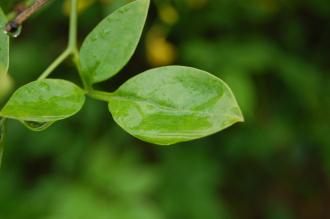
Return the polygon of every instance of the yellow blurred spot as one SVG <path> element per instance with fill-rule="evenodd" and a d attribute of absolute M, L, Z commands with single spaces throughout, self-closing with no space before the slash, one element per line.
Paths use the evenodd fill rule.
<path fill-rule="evenodd" d="M 0 77 L 0 100 L 6 96 L 12 88 L 13 86 L 13 81 L 9 75 L 10 74 L 1 74 Z"/>
<path fill-rule="evenodd" d="M 178 15 L 177 11 L 170 5 L 162 5 L 159 12 L 160 19 L 164 22 L 168 24 L 175 24 L 173 23 L 177 22 L 179 16 Z"/>
<path fill-rule="evenodd" d="M 257 5 L 259 8 L 261 10 L 266 13 L 268 13 L 272 14 L 278 12 L 279 10 L 280 5 L 279 5 L 277 1 L 271 0 L 255 0 Z"/>
<path fill-rule="evenodd" d="M 85 10 L 96 1 L 94 0 L 79 0 L 78 3 L 78 13 L 82 13 Z M 70 0 L 65 0 L 63 6 L 63 11 L 65 15 L 69 15 L 70 14 L 71 2 Z"/>
<path fill-rule="evenodd" d="M 171 43 L 167 41 L 165 35 L 165 31 L 159 26 L 154 26 L 149 32 L 147 35 L 146 40 L 146 51 L 147 61 L 153 66 L 160 66 L 172 64 L 174 61 L 176 56 L 176 52 L 175 48 Z"/>

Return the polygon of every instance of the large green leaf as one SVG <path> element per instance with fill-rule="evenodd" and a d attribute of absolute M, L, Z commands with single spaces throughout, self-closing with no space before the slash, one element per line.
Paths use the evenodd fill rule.
<path fill-rule="evenodd" d="M 5 31 L 0 30 L 0 75 L 7 73 L 9 64 L 9 39 L 8 35 L 3 32 Z M 0 9 L 0 27 L 2 30 L 7 21 L 7 19 L 3 12 L 1 8 Z"/>
<path fill-rule="evenodd" d="M 16 91 L 11 97 L 0 113 L 0 117 L 15 119 L 26 122 L 24 123 L 32 128 L 39 128 L 43 127 L 48 123 L 67 118 L 78 112 L 84 104 L 85 98 L 84 91 L 71 82 L 59 79 L 45 79 L 43 80 L 35 81 L 23 86 Z"/>
<path fill-rule="evenodd" d="M 85 80 L 90 84 L 103 81 L 111 77 L 119 72 L 129 60 L 133 54 L 139 42 L 148 11 L 149 4 L 149 0 L 137 0 L 122 7 L 107 17 L 97 25 L 95 29 L 88 35 L 83 44 L 80 53 L 80 58 L 81 70 Z"/>
<path fill-rule="evenodd" d="M 153 69 L 145 72 L 129 80 L 116 91 L 109 99 L 109 108 L 116 122 L 127 132 L 140 139 L 149 142 L 162 145 L 167 145 L 199 138 L 212 134 L 243 120 L 240 109 L 229 87 L 220 79 L 204 71 L 188 67 L 178 66 L 169 66 Z"/>

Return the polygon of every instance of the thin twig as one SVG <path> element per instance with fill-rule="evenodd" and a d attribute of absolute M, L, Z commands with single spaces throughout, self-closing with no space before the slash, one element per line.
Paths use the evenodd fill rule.
<path fill-rule="evenodd" d="M 21 12 L 17 15 L 15 19 L 12 20 L 7 23 L 4 29 L 5 32 L 10 33 L 15 32 L 23 23 L 25 21 L 33 14 L 40 9 L 47 3 L 50 1 L 48 0 L 36 0 L 32 5 Z"/>
<path fill-rule="evenodd" d="M 64 52 L 59 55 L 57 59 L 55 59 L 53 63 L 39 76 L 38 80 L 41 80 L 47 78 L 51 72 L 53 72 L 67 57 L 71 54 L 71 50 L 67 49 Z"/>

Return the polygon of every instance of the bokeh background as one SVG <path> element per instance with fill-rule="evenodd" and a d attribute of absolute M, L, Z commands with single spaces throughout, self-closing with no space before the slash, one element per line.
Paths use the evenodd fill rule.
<path fill-rule="evenodd" d="M 330 4 L 327 0 L 152 0 L 149 16 L 141 42 L 135 54 L 124 70 L 111 80 L 98 85 L 99 89 L 113 91 L 126 80 L 136 74 L 153 67 L 172 64 L 187 65 L 206 70 L 223 79 L 232 87 L 247 121 L 204 139 L 168 147 L 158 146 L 142 142 L 128 135 L 115 124 L 104 103 L 89 99 L 81 112 L 72 118 L 56 123 L 44 132 L 38 133 L 29 131 L 18 122 L 10 120 L 7 130 L 3 165 L 0 171 L 0 219 L 237 219 L 321 219 L 330 218 Z M 11 55 L 10 78 L 0 78 L 0 100 L 2 106 L 14 89 L 35 79 L 66 46 L 69 3 L 64 0 L 55 0 L 25 24 L 21 35 L 11 41 Z M 122 0 L 79 0 L 79 44 L 101 19 L 128 1 Z M 67 79 L 80 83 L 75 69 L 71 62 L 67 60 L 50 77 Z M 8 14 L 16 1 L 1 0 L 0 4 Z"/>

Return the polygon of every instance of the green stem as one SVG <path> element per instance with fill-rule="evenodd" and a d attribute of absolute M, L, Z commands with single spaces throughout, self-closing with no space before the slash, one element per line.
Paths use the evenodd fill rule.
<path fill-rule="evenodd" d="M 108 92 L 93 90 L 91 90 L 86 94 L 90 97 L 94 99 L 103 101 L 108 102 L 109 102 L 109 99 L 115 94 Z"/>
<path fill-rule="evenodd" d="M 80 75 L 79 62 L 79 54 L 77 44 L 77 16 L 78 18 L 77 11 L 77 1 L 79 0 L 71 0 L 71 8 L 69 26 L 69 31 L 68 44 L 67 48 L 43 73 L 39 76 L 38 80 L 44 79 L 48 77 L 67 57 L 71 55 L 73 56 L 73 60 L 78 69 Z M 83 78 L 81 74 L 80 76 L 83 82 L 85 88 L 88 88 L 87 84 Z"/>
<path fill-rule="evenodd" d="M 66 49 L 46 70 L 39 76 L 38 80 L 41 80 L 47 78 L 50 74 L 51 73 L 72 53 L 69 49 Z"/>
<path fill-rule="evenodd" d="M 86 81 L 81 73 L 79 59 L 79 53 L 77 43 L 77 37 L 78 17 L 77 11 L 78 4 L 78 0 L 71 0 L 71 9 L 70 20 L 69 39 L 69 43 L 68 47 L 71 51 L 73 56 L 73 62 L 74 62 L 76 66 L 80 77 L 84 86 L 85 90 L 90 90 L 92 89 Z"/>
<path fill-rule="evenodd" d="M 70 15 L 69 32 L 69 40 L 68 47 L 71 51 L 72 52 L 75 50 L 77 50 L 77 14 L 77 0 L 71 0 L 71 10 Z"/>

